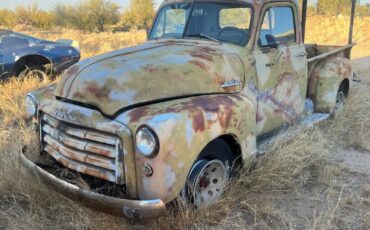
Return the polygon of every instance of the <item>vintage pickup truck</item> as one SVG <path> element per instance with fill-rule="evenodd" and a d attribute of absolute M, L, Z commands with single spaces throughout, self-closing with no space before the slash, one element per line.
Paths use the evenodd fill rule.
<path fill-rule="evenodd" d="M 235 168 L 247 170 L 258 155 L 258 143 L 285 125 L 301 121 L 304 116 L 315 116 L 321 119 L 323 114 L 334 114 L 339 111 L 350 91 L 353 74 L 349 58 L 352 44 L 343 47 L 304 44 L 299 6 L 295 0 L 210 0 L 189 1 L 167 0 L 161 5 L 147 40 L 143 45 L 119 50 L 81 61 L 70 68 L 62 77 L 59 83 L 29 93 L 26 99 L 27 114 L 38 134 L 41 157 L 52 159 L 49 165 L 29 160 L 26 153 L 21 155 L 22 162 L 30 172 L 50 187 L 70 198 L 89 206 L 112 214 L 135 218 L 145 218 L 163 215 L 167 203 L 179 197 L 196 207 L 213 204 L 221 195 L 227 181 Z M 79 187 L 57 174 L 53 167 L 60 167 L 76 173 L 86 181 L 90 189 Z"/>

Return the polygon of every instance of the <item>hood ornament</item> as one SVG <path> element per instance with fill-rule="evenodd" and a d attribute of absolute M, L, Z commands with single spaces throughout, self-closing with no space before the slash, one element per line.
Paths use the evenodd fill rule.
<path fill-rule="evenodd" d="M 221 86 L 222 88 L 226 88 L 230 87 L 239 86 L 243 83 L 242 82 L 238 80 L 232 80 L 224 82 Z"/>

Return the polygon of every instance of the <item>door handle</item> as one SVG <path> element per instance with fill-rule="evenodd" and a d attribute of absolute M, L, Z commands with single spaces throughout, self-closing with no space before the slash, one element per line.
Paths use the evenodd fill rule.
<path fill-rule="evenodd" d="M 298 57 L 306 57 L 307 56 L 307 52 L 303 52 L 297 55 L 295 56 Z"/>
<path fill-rule="evenodd" d="M 280 52 L 278 57 L 270 63 L 267 63 L 266 65 L 267 67 L 271 67 L 278 63 L 278 62 L 281 57 L 283 53 L 284 52 Z"/>

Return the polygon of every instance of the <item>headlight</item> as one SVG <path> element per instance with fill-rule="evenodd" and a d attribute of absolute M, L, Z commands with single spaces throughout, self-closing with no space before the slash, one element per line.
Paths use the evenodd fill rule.
<path fill-rule="evenodd" d="M 159 149 L 159 145 L 158 140 L 154 132 L 149 128 L 144 126 L 144 127 L 139 128 L 136 134 L 136 147 L 138 151 L 138 152 L 147 157 L 153 157 L 157 154 Z"/>
<path fill-rule="evenodd" d="M 26 98 L 26 113 L 27 119 L 29 119 L 35 117 L 36 117 L 37 113 L 37 109 L 38 105 L 36 101 L 32 96 L 28 95 Z"/>

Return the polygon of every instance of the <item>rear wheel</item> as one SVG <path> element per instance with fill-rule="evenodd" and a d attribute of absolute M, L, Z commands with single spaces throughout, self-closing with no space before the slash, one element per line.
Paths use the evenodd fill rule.
<path fill-rule="evenodd" d="M 338 94 L 337 92 L 336 102 L 332 116 L 333 115 L 335 117 L 339 115 L 343 110 L 346 99 L 345 92 L 344 94 L 343 90 L 339 89 Z"/>
<path fill-rule="evenodd" d="M 30 67 L 26 67 L 19 75 L 19 76 L 21 79 L 30 78 L 35 78 L 42 82 L 43 81 L 47 80 L 48 76 L 47 78 L 46 70 L 44 67 L 40 66 L 32 66 Z"/>
<path fill-rule="evenodd" d="M 189 204 L 190 204 L 197 208 L 200 207 L 207 207 L 217 202 L 223 193 L 233 170 L 233 163 L 235 159 L 235 156 L 228 145 L 223 140 L 215 140 L 208 145 L 202 152 L 190 171 L 187 182 L 182 191 L 182 200 Z"/>

